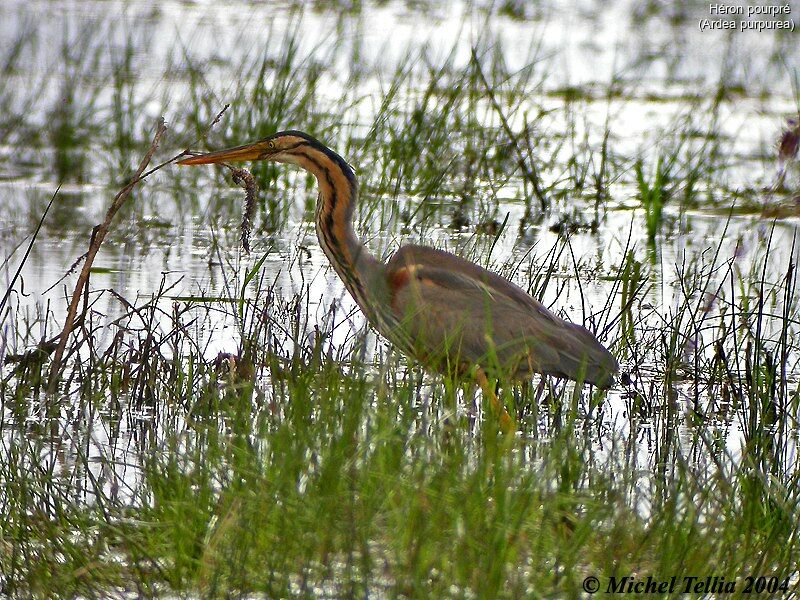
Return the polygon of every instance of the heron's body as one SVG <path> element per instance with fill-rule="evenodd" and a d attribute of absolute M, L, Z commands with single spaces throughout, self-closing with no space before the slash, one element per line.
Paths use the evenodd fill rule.
<path fill-rule="evenodd" d="M 341 279 L 370 322 L 381 334 L 428 367 L 447 373 L 464 373 L 475 367 L 500 377 L 524 380 L 537 372 L 606 387 L 610 386 L 619 367 L 614 357 L 587 329 L 559 318 L 515 284 L 490 271 L 447 252 L 417 245 L 402 246 L 386 264 L 376 259 L 356 236 L 352 227 L 352 214 L 358 195 L 358 184 L 352 169 L 340 156 L 307 134 L 287 130 L 252 144 L 184 159 L 179 164 L 200 164 L 248 160 L 264 160 L 296 164 L 315 176 L 320 187 L 316 212 L 316 227 L 321 246 Z"/>

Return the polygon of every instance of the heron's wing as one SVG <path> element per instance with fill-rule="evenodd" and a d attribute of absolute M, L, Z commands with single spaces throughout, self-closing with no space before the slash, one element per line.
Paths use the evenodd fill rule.
<path fill-rule="evenodd" d="M 387 272 L 393 313 L 408 340 L 414 344 L 414 355 L 433 363 L 444 361 L 452 367 L 456 364 L 478 364 L 490 368 L 498 368 L 512 375 L 525 377 L 536 371 L 603 384 L 617 368 L 615 359 L 585 328 L 560 319 L 516 285 L 491 272 L 448 253 L 418 246 L 405 246 L 389 261 Z"/>
<path fill-rule="evenodd" d="M 563 321 L 517 285 L 497 274 L 474 263 L 448 252 L 429 247 L 411 244 L 404 246 L 397 250 L 391 258 L 387 266 L 390 271 L 404 267 L 414 265 L 428 266 L 460 274 L 482 283 L 491 289 L 494 293 L 503 295 L 518 304 L 540 314 L 542 318 L 558 322 Z"/>

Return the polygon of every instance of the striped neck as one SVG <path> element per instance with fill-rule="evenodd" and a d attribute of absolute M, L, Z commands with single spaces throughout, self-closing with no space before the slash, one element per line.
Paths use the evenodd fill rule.
<path fill-rule="evenodd" d="M 380 309 L 381 300 L 388 301 L 388 289 L 385 277 L 385 266 L 375 258 L 356 236 L 352 226 L 352 218 L 358 195 L 358 183 L 350 166 L 337 154 L 321 144 L 307 143 L 295 148 L 285 162 L 292 162 L 314 175 L 318 182 L 319 192 L 315 217 L 317 233 L 321 247 L 349 292 L 370 321 L 380 329 L 384 324 Z M 378 301 L 371 301 L 371 297 Z"/>

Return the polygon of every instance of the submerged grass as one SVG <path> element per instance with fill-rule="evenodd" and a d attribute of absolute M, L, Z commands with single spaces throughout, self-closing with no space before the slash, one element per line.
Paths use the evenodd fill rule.
<path fill-rule="evenodd" d="M 534 296 L 583 311 L 584 319 L 624 362 L 624 382 L 607 396 L 554 381 L 502 387 L 503 400 L 518 413 L 520 432 L 507 444 L 469 387 L 431 377 L 370 334 L 349 304 L 328 299 L 318 305 L 305 279 L 293 293 L 283 289 L 265 261 L 284 249 L 290 210 L 284 196 L 307 197 L 300 220 L 312 220 L 313 182 L 286 169 L 256 164 L 261 228 L 253 259 L 230 260 L 220 247 L 235 246 L 234 235 L 215 238 L 218 225 L 239 220 L 241 196 L 194 194 L 208 173 L 176 171 L 134 210 L 171 218 L 163 200 L 215 230 L 207 262 L 221 264 L 222 284 L 188 294 L 170 273 L 150 299 L 124 298 L 113 290 L 91 291 L 69 343 L 55 393 L 46 393 L 54 316 L 32 319 L 20 309 L 17 290 L 2 307 L 0 421 L 0 592 L 14 596 L 201 595 L 205 596 L 485 598 L 578 597 L 588 576 L 598 577 L 602 591 L 616 578 L 723 577 L 742 593 L 748 576 L 768 578 L 796 594 L 800 512 L 797 462 L 798 364 L 795 252 L 778 251 L 769 227 L 746 248 L 726 226 L 704 248 L 664 261 L 666 197 L 683 213 L 728 191 L 728 162 L 717 116 L 726 94 L 686 100 L 692 116 L 677 118 L 654 152 L 615 150 L 619 124 L 610 116 L 625 102 L 616 76 L 602 93 L 544 94 L 547 66 L 534 54 L 522 70 L 507 67 L 502 44 L 487 31 L 463 61 L 456 45 L 439 59 L 426 48 L 410 47 L 389 75 L 356 61 L 335 69 L 337 55 L 359 55 L 357 37 L 338 32 L 306 54 L 301 49 L 302 16 L 284 29 L 267 31 L 268 44 L 213 78 L 219 63 L 197 59 L 188 48 L 167 71 L 181 73 L 185 93 L 171 120 L 177 147 L 199 138 L 210 148 L 239 144 L 288 127 L 308 130 L 336 146 L 357 166 L 363 192 L 356 227 L 425 239 L 447 226 L 470 235 L 453 238 L 461 251 L 527 285 Z M 0 122 L 2 141 L 34 140 L 32 114 L 51 115 L 38 144 L 50 148 L 54 177 L 76 182 L 120 178 L 147 143 L 142 108 L 162 98 L 137 84 L 136 35 L 108 49 L 87 33 L 80 39 L 81 54 L 64 45 L 57 81 L 66 101 L 49 106 L 0 82 L 0 106 L 18 107 Z M 638 190 L 645 210 L 611 238 L 623 248 L 617 265 L 607 255 L 575 256 L 580 237 L 600 235 L 622 189 Z M 584 288 L 601 277 L 613 278 L 606 305 L 592 308 Z M 563 237 L 546 253 L 533 246 L 546 218 Z M 517 232 L 524 258 L 497 259 L 497 247 Z M 227 325 L 234 332 L 223 351 L 211 350 L 210 334 Z M 13 72 L 27 42 L 21 37 L 0 63 Z M 112 74 L 94 89 L 85 82 L 107 58 Z M 228 101 L 232 107 L 210 135 L 206 125 Z M 607 117 L 597 128 L 589 116 L 595 97 Z M 308 251 L 286 252 L 295 271 Z M 91 175 L 95 153 L 105 156 L 101 174 Z M 377 100 L 358 93 L 362 85 L 380 88 Z"/>

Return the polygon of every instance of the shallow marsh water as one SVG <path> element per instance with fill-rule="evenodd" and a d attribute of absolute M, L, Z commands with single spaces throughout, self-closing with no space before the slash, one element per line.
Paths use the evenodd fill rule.
<path fill-rule="evenodd" d="M 0 243 L 5 251 L 2 276 L 9 284 L 36 224 L 58 184 L 63 184 L 3 313 L 1 355 L 19 354 L 59 332 L 75 274 L 53 287 L 85 250 L 93 227 L 148 145 L 154 121 L 163 115 L 171 127 L 155 160 L 165 160 L 187 147 L 202 149 L 240 144 L 280 129 L 307 129 L 351 161 L 363 185 L 356 229 L 384 257 L 403 242 L 422 242 L 455 251 L 507 275 L 570 319 L 597 328 L 634 381 L 611 390 L 598 404 L 585 392 L 578 405 L 593 464 L 615 464 L 631 480 L 630 503 L 640 515 L 650 515 L 654 480 L 666 469 L 691 469 L 696 478 L 732 473 L 751 448 L 755 418 L 727 384 L 744 379 L 752 353 L 733 331 L 737 322 L 758 313 L 758 342 L 780 360 L 781 416 L 762 426 L 779 433 L 772 455 L 784 480 L 796 478 L 798 358 L 796 294 L 798 168 L 790 163 L 785 185 L 777 190 L 777 143 L 787 119 L 798 113 L 796 33 L 700 32 L 697 23 L 708 14 L 708 3 L 656 4 L 632 0 L 608 3 L 357 3 L 332 7 L 326 3 L 86 2 L 7 2 L 0 23 L 0 47 L 5 67 L 0 99 Z M 125 327 L 153 328 L 166 338 L 178 321 L 192 333 L 194 358 L 211 362 L 221 353 L 240 353 L 245 319 L 235 308 L 241 292 L 252 317 L 265 302 L 277 356 L 288 361 L 314 347 L 331 362 L 368 365 L 358 379 L 413 381 L 413 428 L 431 432 L 453 415 L 474 425 L 474 409 L 463 395 L 455 405 L 442 407 L 441 382 L 399 358 L 368 330 L 316 243 L 312 219 L 315 190 L 306 178 L 283 168 L 257 170 L 262 198 L 249 257 L 239 249 L 242 195 L 219 170 L 171 167 L 144 180 L 119 218 L 94 265 L 92 326 L 97 347 L 107 347 Z M 199 409 L 178 397 L 168 405 L 133 402 L 130 391 L 102 402 L 68 404 L 57 417 L 46 416 L 48 400 L 36 389 L 23 407 L 10 391 L 3 401 L 3 453 L 6 466 L 25 437 L 78 502 L 146 506 L 156 494 L 142 472 L 155 455 L 174 453 L 192 469 L 192 452 L 205 436 L 194 425 Z M 528 164 L 536 165 L 550 205 L 543 211 L 517 166 L 512 144 L 470 58 L 473 47 Z M 269 419 L 289 413 L 274 369 L 258 373 L 252 419 L 272 434 L 281 428 Z M 653 184 L 659 156 L 667 163 L 664 215 L 650 244 L 635 164 Z M 562 418 L 544 405 L 528 416 L 519 453 L 539 462 Z M 736 371 L 732 380 L 708 375 L 722 347 Z M 139 307 L 164 287 L 168 289 L 152 311 L 133 316 L 116 294 Z M 622 280 L 641 272 L 627 317 Z M 177 342 L 158 351 L 177 364 L 187 357 Z M 246 273 L 266 254 L 256 279 L 239 292 Z M 206 135 L 207 125 L 228 102 L 232 107 Z M 252 432 L 254 446 L 275 444 Z M 14 382 L 13 365 L 5 365 L 2 377 Z M 228 412 L 219 429 L 235 429 Z"/>

